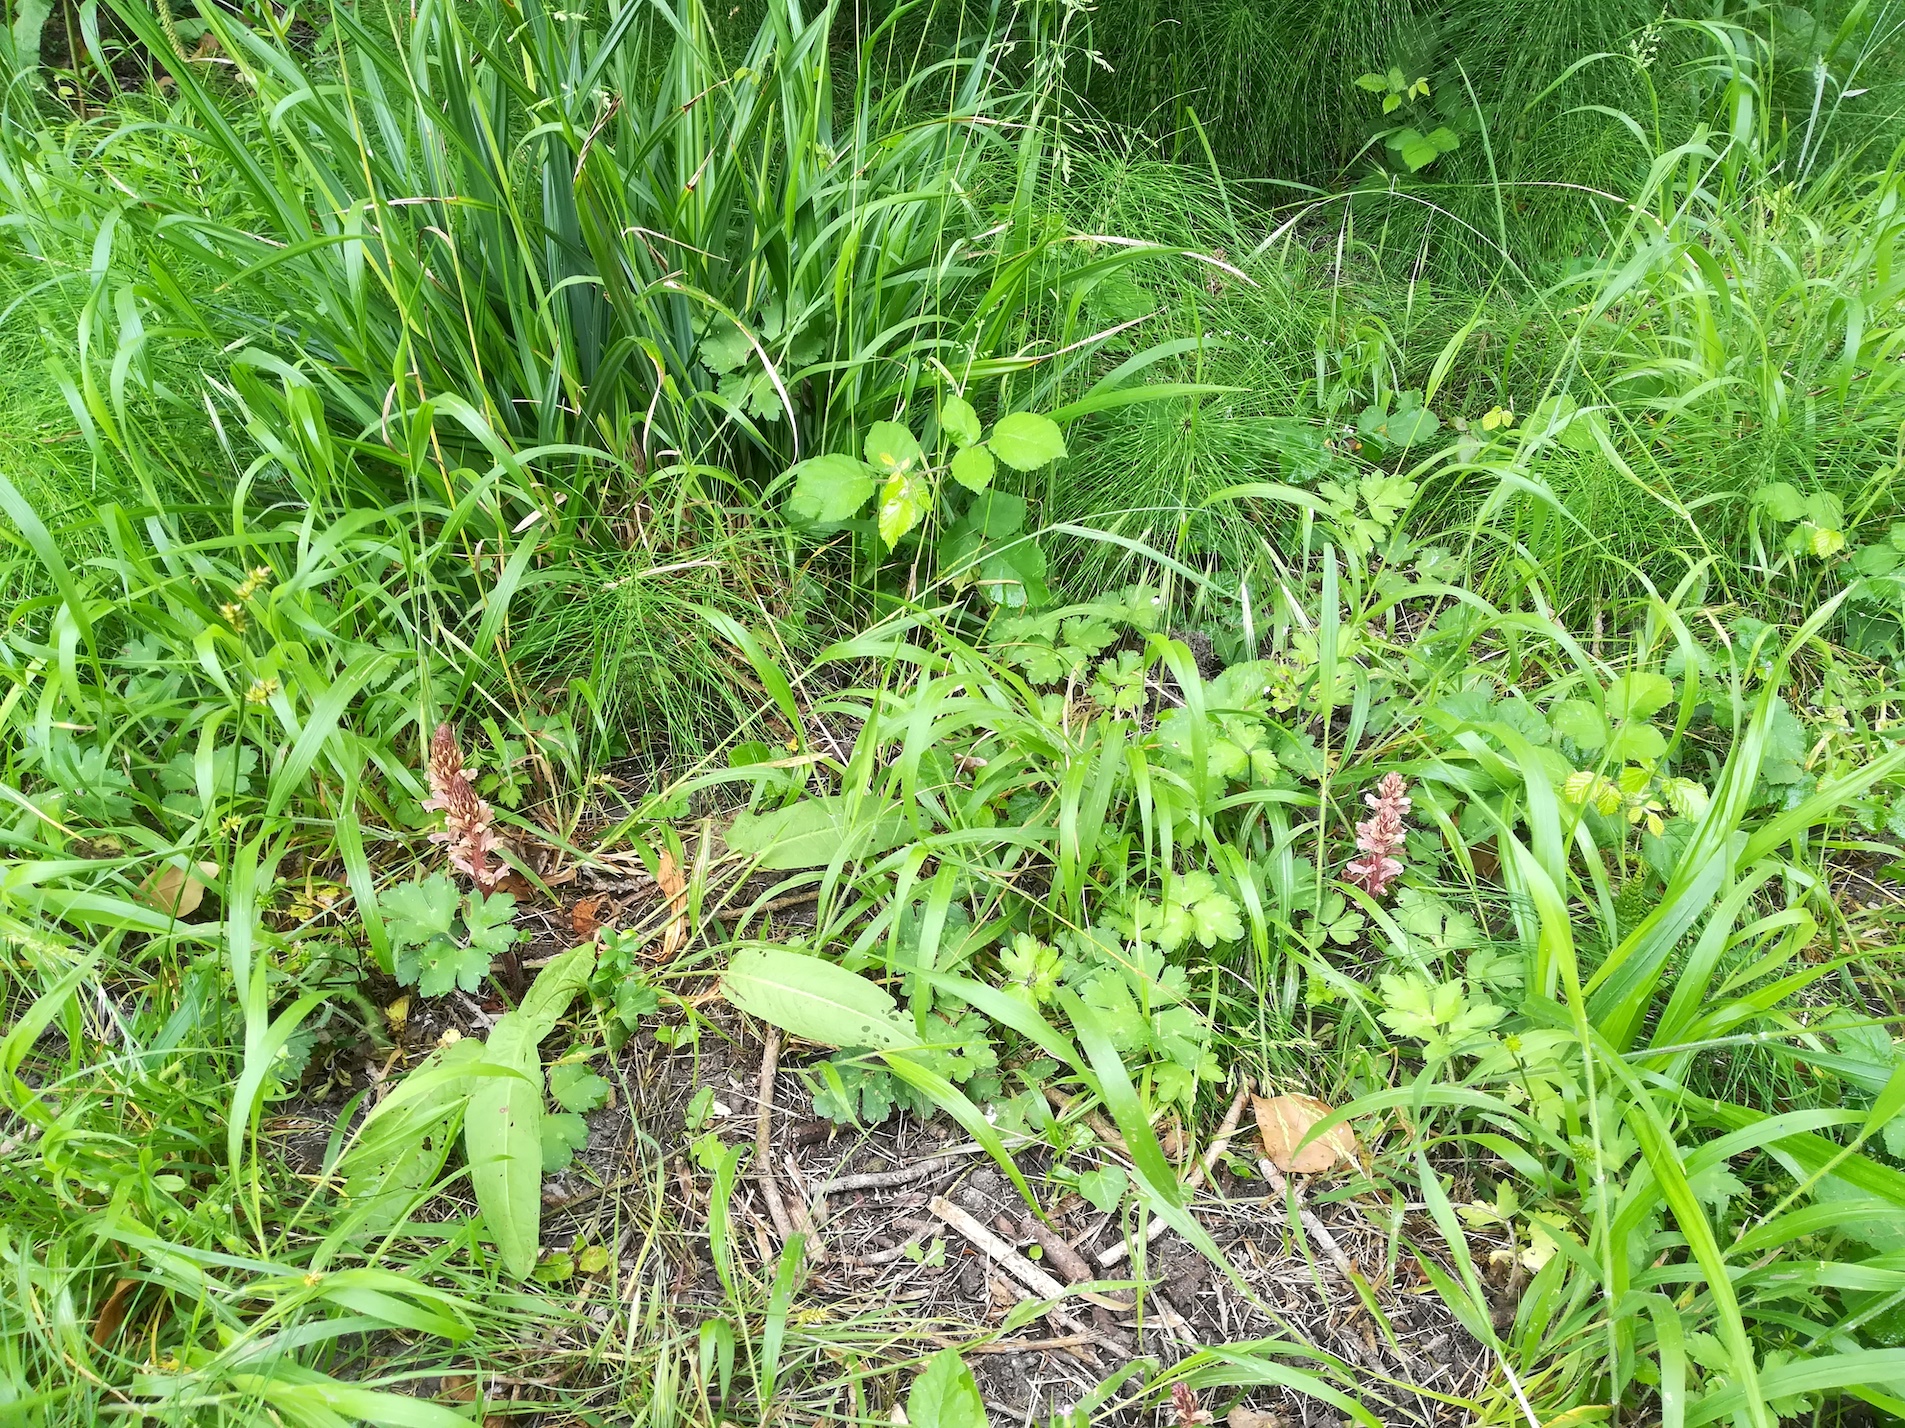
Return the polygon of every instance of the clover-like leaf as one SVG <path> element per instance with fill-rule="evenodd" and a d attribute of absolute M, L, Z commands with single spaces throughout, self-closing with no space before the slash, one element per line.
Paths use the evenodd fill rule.
<path fill-rule="evenodd" d="M 582 1063 L 564 1062 L 551 1067 L 548 1076 L 550 1094 L 553 1100 L 567 1111 L 580 1113 L 597 1109 L 605 1103 L 610 1089 L 609 1082 Z"/>
<path fill-rule="evenodd" d="M 454 988 L 473 993 L 479 990 L 490 965 L 490 955 L 480 949 L 462 946 L 448 937 L 436 937 L 420 946 L 400 951 L 396 958 L 396 973 L 400 984 L 415 984 L 420 994 L 426 996 L 444 995 Z"/>
<path fill-rule="evenodd" d="M 581 1115 L 569 1112 L 544 1115 L 540 1123 L 542 1160 L 542 1169 L 545 1174 L 556 1173 L 568 1167 L 577 1152 L 586 1147 L 589 1135 L 587 1124 Z"/>
<path fill-rule="evenodd" d="M 507 893 L 494 893 L 489 895 L 472 894 L 464 917 L 470 944 L 488 956 L 498 955 L 526 936 L 513 926 L 515 898 Z"/>

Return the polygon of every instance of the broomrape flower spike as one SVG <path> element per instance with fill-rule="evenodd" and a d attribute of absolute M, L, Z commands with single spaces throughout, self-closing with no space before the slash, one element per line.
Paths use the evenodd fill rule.
<path fill-rule="evenodd" d="M 444 812 L 445 829 L 430 835 L 431 841 L 445 845 L 450 866 L 469 875 L 481 891 L 493 891 L 507 869 L 490 861 L 490 855 L 500 848 L 491 807 L 478 795 L 465 772 L 461 752 L 450 723 L 440 723 L 431 742 L 427 771 L 430 795 L 421 805 L 425 810 Z"/>
<path fill-rule="evenodd" d="M 1347 879 L 1377 899 L 1384 897 L 1391 883 L 1404 869 L 1399 857 L 1404 838 L 1403 819 L 1413 805 L 1406 794 L 1406 783 L 1399 774 L 1389 773 L 1379 782 L 1376 793 L 1364 795 L 1364 801 L 1372 810 L 1372 816 L 1356 825 L 1357 847 L 1365 856 L 1349 863 L 1346 870 Z"/>

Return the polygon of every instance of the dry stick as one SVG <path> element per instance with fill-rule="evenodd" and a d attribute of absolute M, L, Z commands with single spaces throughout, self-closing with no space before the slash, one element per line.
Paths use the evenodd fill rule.
<path fill-rule="evenodd" d="M 810 1207 L 805 1194 L 805 1182 L 791 1153 L 784 1156 L 784 1164 L 788 1174 L 788 1190 L 784 1198 L 785 1206 L 794 1228 L 805 1236 L 810 1258 L 816 1263 L 825 1263 L 828 1258 L 824 1242 L 817 1227 L 817 1216 Z M 824 1201 L 818 1201 L 820 1218 L 825 1216 Z"/>
<path fill-rule="evenodd" d="M 1316 1215 L 1298 1198 L 1289 1193 L 1287 1180 L 1270 1160 L 1263 1158 L 1258 1161 L 1259 1168 L 1264 1177 L 1287 1203 L 1294 1199 L 1301 1223 L 1321 1245 L 1334 1266 L 1347 1282 L 1354 1285 L 1360 1277 L 1332 1234 Z"/>
<path fill-rule="evenodd" d="M 962 1352 L 976 1354 L 1025 1354 L 1084 1347 L 1100 1342 L 1100 1337 L 1090 1333 L 1077 1333 L 1061 1337 L 1016 1341 L 998 1341 L 977 1345 L 958 1345 Z"/>
<path fill-rule="evenodd" d="M 819 1183 L 812 1191 L 816 1199 L 840 1192 L 896 1187 L 929 1177 L 963 1155 L 982 1149 L 975 1144 L 956 1148 L 910 1166 L 888 1171 L 856 1173 L 832 1178 Z"/>
<path fill-rule="evenodd" d="M 1238 1126 L 1249 1092 L 1249 1085 L 1247 1081 L 1238 1091 L 1218 1130 L 1217 1137 L 1194 1167 L 1184 1183 L 1187 1191 L 1193 1191 L 1212 1170 L 1226 1152 Z M 1122 1260 L 1130 1251 L 1130 1242 L 1122 1240 L 1098 1254 L 1097 1259 L 1101 1268 L 1108 1268 Z M 1146 1231 L 1147 1243 L 1155 1240 L 1168 1230 L 1167 1222 L 1159 1217 L 1153 1217 Z"/>
<path fill-rule="evenodd" d="M 764 1045 L 760 1070 L 757 1112 L 757 1143 L 753 1169 L 775 1229 L 783 1244 L 796 1232 L 780 1197 L 774 1178 L 771 1158 L 774 1094 L 780 1047 L 779 1029 L 770 1027 Z"/>
<path fill-rule="evenodd" d="M 1073 1284 L 1088 1282 L 1097 1278 L 1091 1267 L 1069 1244 L 1047 1225 L 1029 1215 L 1021 1221 L 1023 1232 L 1039 1244 L 1050 1262 Z"/>
<path fill-rule="evenodd" d="M 1042 1298 L 1050 1300 L 1063 1300 L 1068 1294 L 1066 1286 L 1024 1256 L 967 1212 L 943 1197 L 935 1197 L 928 1206 L 930 1212 L 979 1248 L 1003 1270 Z M 1123 1310 L 1131 1307 L 1099 1294 L 1083 1292 L 1079 1297 L 1112 1310 Z"/>
<path fill-rule="evenodd" d="M 892 1262 L 906 1256 L 909 1249 L 914 1248 L 931 1235 L 934 1227 L 930 1223 L 927 1227 L 917 1230 L 898 1246 L 851 1258 L 849 1262 L 856 1267 L 873 1267 Z"/>

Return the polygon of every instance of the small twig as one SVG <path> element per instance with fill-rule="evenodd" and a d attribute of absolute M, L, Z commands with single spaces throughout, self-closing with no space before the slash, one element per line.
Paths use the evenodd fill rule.
<path fill-rule="evenodd" d="M 1315 1214 L 1296 1196 L 1290 1192 L 1288 1182 L 1284 1176 L 1270 1160 L 1263 1158 L 1258 1161 L 1260 1171 L 1279 1196 L 1295 1203 L 1299 1217 L 1303 1225 L 1322 1247 L 1334 1266 L 1347 1282 L 1354 1285 L 1361 1277 L 1329 1230 Z"/>
<path fill-rule="evenodd" d="M 801 905 L 814 903 L 818 896 L 811 892 L 782 897 L 757 908 L 752 906 L 737 908 L 719 909 L 708 914 L 708 921 L 730 921 L 746 917 L 757 911 L 764 914 L 784 910 Z"/>
<path fill-rule="evenodd" d="M 977 1345 L 959 1345 L 962 1352 L 977 1354 L 1026 1354 L 1085 1347 L 1100 1341 L 1100 1337 L 1089 1333 L 1079 1333 L 1058 1337 L 1032 1340 L 1000 1341 Z"/>
<path fill-rule="evenodd" d="M 1088 1263 L 1061 1237 L 1047 1225 L 1035 1218 L 1028 1216 L 1022 1222 L 1022 1232 L 1038 1243 L 1049 1261 L 1073 1284 L 1089 1282 L 1097 1277 Z"/>
<path fill-rule="evenodd" d="M 777 1234 L 783 1244 L 796 1232 L 781 1199 L 775 1182 L 771 1158 L 774 1094 L 780 1047 L 779 1029 L 770 1027 L 764 1045 L 760 1070 L 757 1112 L 757 1142 L 753 1170 Z"/>
<path fill-rule="evenodd" d="M 967 1212 L 943 1197 L 935 1197 L 927 1207 L 933 1214 L 976 1246 L 1003 1270 L 1040 1297 L 1049 1300 L 1062 1300 L 1068 1296 L 1068 1288 L 1024 1256 Z M 1112 1310 L 1127 1310 L 1129 1306 L 1103 1295 L 1080 1290 L 1079 1297 Z"/>
<path fill-rule="evenodd" d="M 849 1263 L 856 1267 L 873 1267 L 890 1263 L 906 1256 L 909 1249 L 915 1247 L 934 1233 L 936 1226 L 930 1223 L 909 1236 L 902 1244 L 889 1249 L 851 1258 Z"/>
<path fill-rule="evenodd" d="M 842 1192 L 896 1187 L 929 1177 L 963 1155 L 982 1149 L 977 1143 L 941 1153 L 930 1159 L 889 1171 L 855 1173 L 822 1181 L 812 1190 L 816 1199 Z"/>
<path fill-rule="evenodd" d="M 1203 1156 L 1194 1166 L 1184 1182 L 1187 1191 L 1195 1190 L 1202 1181 L 1213 1172 L 1216 1164 L 1226 1152 L 1236 1131 L 1249 1095 L 1249 1084 L 1247 1080 L 1238 1090 L 1214 1140 Z M 1107 1268 L 1119 1262 L 1129 1253 L 1131 1247 L 1128 1241 L 1121 1240 L 1100 1253 L 1097 1257 L 1100 1266 Z M 1154 1241 L 1169 1229 L 1168 1223 L 1160 1217 L 1153 1217 L 1146 1231 L 1146 1243 Z"/>
<path fill-rule="evenodd" d="M 828 1256 L 817 1222 L 825 1217 L 825 1200 L 816 1200 L 811 1208 L 806 1195 L 806 1187 L 793 1156 L 789 1153 L 783 1157 L 788 1176 L 788 1188 L 782 1199 L 794 1228 L 806 1236 L 809 1256 L 816 1263 L 826 1263 Z"/>

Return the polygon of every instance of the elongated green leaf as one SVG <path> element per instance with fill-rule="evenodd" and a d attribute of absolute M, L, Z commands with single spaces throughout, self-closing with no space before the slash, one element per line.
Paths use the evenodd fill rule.
<path fill-rule="evenodd" d="M 519 1008 L 498 1020 L 481 1060 L 502 1074 L 482 1078 L 471 1090 L 464 1123 L 465 1145 L 478 1206 L 507 1271 L 524 1279 L 534 1267 L 539 1252 L 542 1162 L 543 1079 L 538 1049 L 586 979 L 595 954 L 593 944 L 585 944 L 559 956 L 542 970 Z"/>
<path fill-rule="evenodd" d="M 737 1008 L 804 1039 L 835 1046 L 896 1050 L 919 1045 L 917 1034 L 900 1016 L 894 1000 L 874 983 L 825 959 L 775 948 L 748 948 L 734 953 L 720 985 L 724 996 Z"/>
<path fill-rule="evenodd" d="M 502 1068 L 516 1073 L 482 1080 L 470 1093 L 463 1129 L 472 1185 L 484 1222 L 508 1273 L 526 1279 L 535 1265 L 539 1251 L 542 1150 L 542 1088 L 539 1077 L 520 1065 Z"/>

